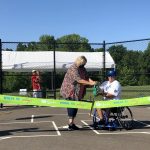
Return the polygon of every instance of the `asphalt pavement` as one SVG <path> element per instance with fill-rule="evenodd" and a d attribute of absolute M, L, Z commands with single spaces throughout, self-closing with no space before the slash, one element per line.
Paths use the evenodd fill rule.
<path fill-rule="evenodd" d="M 68 119 L 66 113 L 66 109 L 60 108 L 49 107 L 17 106 L 6 106 L 0 110 L 0 149 L 3 150 L 50 150 L 86 150 L 96 149 L 107 150 L 143 150 L 150 150 L 150 106 L 131 107 L 134 117 L 134 128 L 131 130 L 124 130 L 126 129 L 112 131 L 106 130 L 95 130 L 90 126 L 92 123 L 92 117 L 89 116 L 89 110 L 79 110 L 76 120 L 76 124 L 81 128 L 77 131 L 68 131 L 67 128 Z"/>

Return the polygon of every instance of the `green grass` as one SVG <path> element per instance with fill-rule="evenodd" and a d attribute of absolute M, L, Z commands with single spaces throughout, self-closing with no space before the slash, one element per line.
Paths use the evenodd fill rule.
<path fill-rule="evenodd" d="M 127 87 L 123 87 L 122 92 L 122 98 L 137 98 L 135 97 L 139 98 L 138 97 L 150 96 L 150 86 L 125 86 Z"/>
<path fill-rule="evenodd" d="M 122 92 L 121 99 L 122 99 L 136 98 L 146 96 L 150 96 L 150 86 L 124 86 L 126 87 L 122 87 Z M 85 96 L 84 99 L 87 100 L 93 99 L 92 88 L 87 88 L 87 91 Z M 59 93 L 60 89 L 57 89 L 56 96 L 59 100 L 61 98 L 60 93 L 60 91 Z M 15 96 L 19 95 L 19 91 L 18 93 L 11 92 L 13 93 L 5 93 L 3 94 L 13 95 Z M 103 98 L 100 96 L 96 96 L 95 98 L 96 100 L 100 100 Z M 30 92 L 28 92 L 28 96 L 31 97 L 32 95 L 32 93 Z M 48 96 L 48 93 L 47 94 Z"/>
<path fill-rule="evenodd" d="M 137 98 L 139 97 L 150 96 L 150 86 L 124 86 L 126 87 L 122 87 L 122 90 L 121 99 Z M 86 95 L 84 99 L 89 99 L 90 96 L 93 97 L 92 92 L 92 88 L 88 89 L 87 88 L 87 92 Z M 102 97 L 100 96 L 98 96 L 94 99 L 100 100 Z"/>

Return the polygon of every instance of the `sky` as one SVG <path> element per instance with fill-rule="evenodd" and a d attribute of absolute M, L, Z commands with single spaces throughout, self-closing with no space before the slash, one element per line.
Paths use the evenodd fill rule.
<path fill-rule="evenodd" d="M 39 41 L 39 37 L 45 34 L 54 36 L 56 39 L 69 34 L 77 34 L 88 39 L 90 43 L 101 43 L 105 40 L 107 42 L 111 42 L 131 40 L 150 38 L 150 0 L 0 0 L 0 38 L 4 42 L 22 42 Z"/>

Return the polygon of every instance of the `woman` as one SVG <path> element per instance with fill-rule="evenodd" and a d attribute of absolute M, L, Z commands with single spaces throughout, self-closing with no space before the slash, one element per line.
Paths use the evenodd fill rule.
<path fill-rule="evenodd" d="M 96 81 L 94 81 L 90 79 L 86 80 L 81 77 L 79 73 L 79 68 L 83 66 L 87 63 L 87 58 L 86 60 L 85 56 L 80 56 L 75 60 L 74 64 L 72 64 L 65 75 L 60 91 L 60 95 L 61 94 L 63 98 L 70 100 L 81 100 L 79 99 L 83 96 L 79 96 L 80 89 L 80 85 L 90 85 L 92 86 L 96 84 Z M 79 129 L 75 124 L 74 120 L 76 116 L 78 109 L 76 108 L 67 108 L 67 109 L 69 120 L 68 130 L 77 130 Z"/>

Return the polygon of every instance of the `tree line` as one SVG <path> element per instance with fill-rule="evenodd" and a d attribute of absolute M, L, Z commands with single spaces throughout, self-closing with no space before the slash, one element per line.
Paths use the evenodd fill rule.
<path fill-rule="evenodd" d="M 150 85 L 150 43 L 148 43 L 147 48 L 143 51 L 134 50 L 130 50 L 123 46 L 122 44 L 110 46 L 107 50 L 115 61 L 117 74 L 117 78 L 123 86 L 127 86 L 128 85 L 133 86 Z M 54 38 L 54 36 L 48 35 L 43 35 L 39 38 L 39 42 L 19 43 L 17 44 L 16 51 L 53 51 L 54 49 L 57 51 L 62 51 L 83 52 L 102 52 L 104 51 L 103 47 L 99 48 L 94 48 L 88 43 L 88 39 L 77 34 L 70 34 L 61 37 L 57 39 Z M 30 90 L 31 90 L 31 83 L 30 79 L 31 73 L 8 73 L 4 72 L 3 75 L 3 91 L 6 92 L 18 91 L 21 87 L 25 87 Z M 49 73 L 42 73 L 42 86 L 46 89 L 51 89 L 52 87 L 51 74 Z M 56 76 L 56 88 L 59 88 L 63 79 L 64 75 L 64 73 L 57 73 Z M 95 79 L 96 78 L 97 80 L 101 80 L 102 73 L 100 72 L 96 72 L 95 74 L 91 73 L 89 73 L 90 77 Z M 7 49 L 7 48 L 4 50 L 13 50 L 11 49 Z"/>

